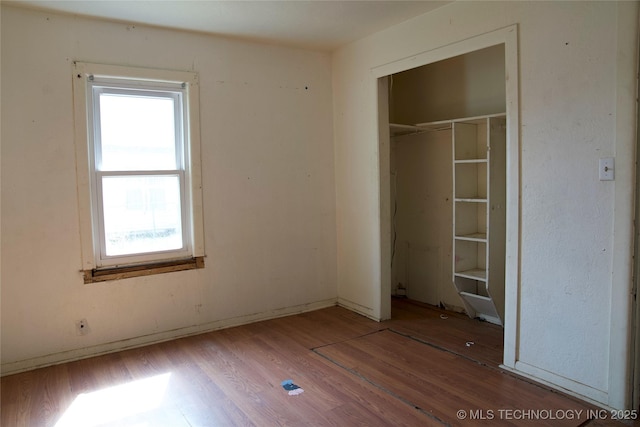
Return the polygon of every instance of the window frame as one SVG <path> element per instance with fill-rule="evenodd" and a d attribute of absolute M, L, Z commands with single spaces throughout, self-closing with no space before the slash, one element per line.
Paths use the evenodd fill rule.
<path fill-rule="evenodd" d="M 88 138 L 92 184 L 92 190 L 95 195 L 92 199 L 92 216 L 96 219 L 93 225 L 94 231 L 94 249 L 97 267 L 108 267 L 116 265 L 130 265 L 134 263 L 184 258 L 190 255 L 191 238 L 188 231 L 190 227 L 190 208 L 186 199 L 185 178 L 188 173 L 188 166 L 184 160 L 186 140 L 188 135 L 184 128 L 186 117 L 186 108 L 184 108 L 185 89 L 183 83 L 175 83 L 171 85 L 145 81 L 133 82 L 128 80 L 116 81 L 93 75 L 88 79 L 87 102 L 89 125 L 89 133 Z M 106 177 L 128 177 L 177 176 L 179 184 L 182 241 L 180 249 L 121 255 L 108 255 L 105 223 L 103 182 Z M 102 164 L 103 153 L 101 136 L 102 132 L 100 98 L 101 94 L 128 96 L 145 96 L 161 99 L 171 99 L 174 103 L 173 113 L 175 126 L 174 133 L 175 169 L 129 169 L 119 170 L 105 169 Z"/>
<path fill-rule="evenodd" d="M 175 266 L 183 263 L 190 268 L 203 268 L 204 250 L 204 230 L 202 208 L 202 189 L 200 160 L 199 93 L 198 75 L 194 72 L 129 67 L 81 62 L 73 62 L 73 93 L 75 120 L 75 133 L 82 268 L 85 273 L 85 283 L 100 270 L 107 270 L 117 273 L 118 268 L 143 272 L 145 276 L 157 264 L 165 265 L 170 262 Z M 177 251 L 169 251 L 120 256 L 105 256 L 104 227 L 99 212 L 102 195 L 98 177 L 127 175 L 127 171 L 100 171 L 96 166 L 93 137 L 99 125 L 93 117 L 97 97 L 94 92 L 101 92 L 101 87 L 110 93 L 121 90 L 125 93 L 147 91 L 158 94 L 181 93 L 183 107 L 181 113 L 183 146 L 177 162 L 178 170 L 144 171 L 137 175 L 170 175 L 181 174 L 182 195 L 181 206 L 183 218 L 183 248 Z M 175 271 L 183 268 L 173 267 L 168 271 Z M 160 268 L 158 272 L 166 272 L 167 268 Z M 103 271 L 101 282 L 106 277 Z"/>

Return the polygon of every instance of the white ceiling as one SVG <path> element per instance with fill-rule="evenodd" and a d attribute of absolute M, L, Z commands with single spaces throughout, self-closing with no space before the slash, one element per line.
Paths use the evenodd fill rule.
<path fill-rule="evenodd" d="M 313 49 L 330 50 L 444 5 L 449 1 L 369 1 L 309 0 L 305 1 L 181 0 L 3 0 L 4 4 L 34 8 L 127 22 L 195 31 Z"/>

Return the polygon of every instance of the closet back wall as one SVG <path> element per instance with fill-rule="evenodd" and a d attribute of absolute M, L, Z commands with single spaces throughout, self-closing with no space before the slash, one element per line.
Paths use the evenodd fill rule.
<path fill-rule="evenodd" d="M 445 130 L 393 137 L 391 141 L 391 172 L 392 186 L 391 195 L 395 213 L 392 226 L 395 244 L 395 249 L 392 264 L 392 292 L 399 286 L 405 289 L 408 298 L 434 305 L 444 304 L 455 311 L 462 311 L 462 304 L 453 285 L 451 260 L 452 248 L 452 167 L 451 130 Z"/>
<path fill-rule="evenodd" d="M 280 47 L 191 33 L 47 13 L 2 5 L 2 292 L 1 323 L 3 374 L 42 365 L 229 325 L 336 304 L 335 184 L 333 160 L 331 58 L 327 53 Z M 120 65 L 194 71 L 199 72 L 206 268 L 90 285 L 83 284 L 79 233 L 71 72 L 73 60 Z M 74 322 L 85 317 L 92 332 L 78 337 Z"/>

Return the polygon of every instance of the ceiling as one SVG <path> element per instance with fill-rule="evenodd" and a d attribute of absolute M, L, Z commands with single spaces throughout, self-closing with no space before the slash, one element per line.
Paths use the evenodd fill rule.
<path fill-rule="evenodd" d="M 5 4 L 114 20 L 135 24 L 142 24 L 194 31 L 291 46 L 329 51 L 356 40 L 444 5 L 449 1 L 369 1 L 309 0 L 303 1 L 183 0 L 2 0 Z"/>

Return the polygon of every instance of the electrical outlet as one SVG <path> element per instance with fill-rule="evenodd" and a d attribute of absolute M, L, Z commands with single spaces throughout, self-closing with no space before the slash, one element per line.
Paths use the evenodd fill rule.
<path fill-rule="evenodd" d="M 91 332 L 88 323 L 89 322 L 85 319 L 81 319 L 81 320 L 76 321 L 76 334 L 79 335 L 86 335 Z"/>
<path fill-rule="evenodd" d="M 613 156 L 608 158 L 603 158 L 599 159 L 599 181 L 610 181 L 614 180 L 614 173 L 615 171 L 614 160 Z"/>
<path fill-rule="evenodd" d="M 406 297 L 407 294 L 406 289 L 403 285 L 402 283 L 398 283 L 398 287 L 396 289 L 396 296 L 401 297 Z"/>

